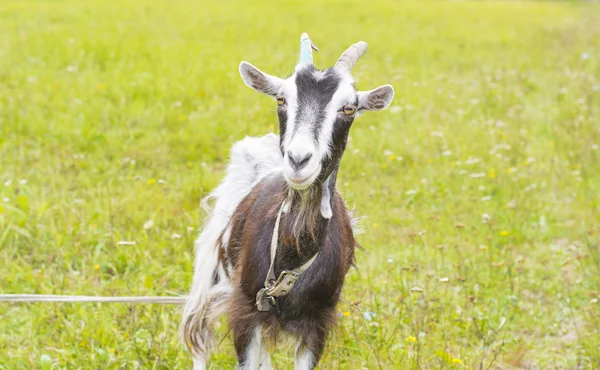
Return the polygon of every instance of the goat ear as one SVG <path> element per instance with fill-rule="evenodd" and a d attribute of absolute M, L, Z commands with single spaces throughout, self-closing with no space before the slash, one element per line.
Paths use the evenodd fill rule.
<path fill-rule="evenodd" d="M 394 88 L 390 85 L 384 85 L 379 87 L 372 90 L 366 91 L 358 91 L 358 113 L 362 113 L 366 110 L 375 111 L 382 110 L 388 108 L 392 101 L 394 96 Z"/>
<path fill-rule="evenodd" d="M 259 92 L 275 97 L 283 85 L 283 80 L 277 77 L 269 75 L 261 71 L 248 62 L 242 61 L 239 67 L 240 74 L 246 85 Z"/>

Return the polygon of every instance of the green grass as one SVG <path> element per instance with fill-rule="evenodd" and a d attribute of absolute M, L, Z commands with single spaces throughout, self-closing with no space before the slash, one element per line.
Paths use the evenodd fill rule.
<path fill-rule="evenodd" d="M 262 135 L 276 129 L 275 102 L 244 87 L 236 68 L 243 59 L 272 74 L 287 75 L 297 61 L 298 37 L 305 30 L 322 51 L 314 56 L 318 67 L 330 66 L 347 46 L 363 38 L 371 47 L 353 72 L 360 90 L 390 83 L 396 88 L 396 99 L 388 112 L 367 114 L 355 122 L 337 184 L 344 197 L 364 218 L 357 266 L 347 278 L 340 310 L 340 324 L 330 338 L 320 369 L 483 368 L 600 368 L 600 9 L 599 4 L 467 2 L 278 2 L 92 1 L 8 1 L 0 3 L 0 293 L 119 295 L 186 295 L 192 277 L 193 243 L 203 219 L 198 200 L 219 183 L 231 144 L 247 135 Z M 179 306 L 104 304 L 1 304 L 0 309 L 0 369 L 151 368 L 190 368 L 190 358 L 178 340 Z M 236 360 L 224 320 L 212 368 L 232 368 Z M 273 357 L 279 369 L 291 368 L 292 347 L 282 344 Z M 136 241 L 135 245 L 119 245 L 118 241 Z"/>

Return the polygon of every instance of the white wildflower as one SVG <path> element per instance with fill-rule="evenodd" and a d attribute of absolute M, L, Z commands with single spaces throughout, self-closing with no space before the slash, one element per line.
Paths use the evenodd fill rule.
<path fill-rule="evenodd" d="M 370 321 L 377 315 L 375 313 L 370 311 L 367 311 L 363 313 L 365 320 Z"/>
<path fill-rule="evenodd" d="M 486 174 L 482 172 L 480 173 L 473 173 L 469 176 L 472 178 L 481 178 L 486 176 Z"/>
<path fill-rule="evenodd" d="M 541 232 L 542 231 L 546 231 L 547 229 L 547 223 L 546 218 L 543 214 L 542 216 L 540 216 L 538 224 L 539 224 Z"/>
<path fill-rule="evenodd" d="M 439 282 L 448 282 L 449 280 L 449 278 L 447 277 L 443 277 L 439 279 Z"/>
<path fill-rule="evenodd" d="M 524 192 L 527 192 L 536 188 L 537 188 L 537 184 L 533 183 L 535 184 L 532 184 L 528 186 L 524 189 Z"/>
<path fill-rule="evenodd" d="M 173 239 L 181 239 L 181 235 L 177 234 L 178 233 L 173 233 L 171 237 Z"/>
<path fill-rule="evenodd" d="M 143 226 L 144 229 L 147 230 L 151 229 L 154 225 L 154 221 L 153 220 L 149 220 L 145 222 Z"/>
<path fill-rule="evenodd" d="M 511 148 L 508 144 L 502 143 L 504 144 L 499 144 L 494 146 L 490 151 L 489 154 L 495 154 L 498 150 L 502 149 L 506 150 L 510 150 Z"/>
<path fill-rule="evenodd" d="M 491 200 L 492 197 L 490 196 L 485 196 L 480 199 L 483 201 L 487 201 Z"/>
<path fill-rule="evenodd" d="M 499 330 L 503 327 L 507 320 L 505 317 L 501 317 L 500 322 L 500 323 L 497 330 Z"/>
<path fill-rule="evenodd" d="M 465 162 L 465 164 L 470 165 L 470 164 L 474 164 L 480 162 L 480 159 L 476 157 L 469 157 Z"/>
<path fill-rule="evenodd" d="M 121 245 L 134 245 L 137 243 L 134 241 L 120 241 L 116 244 Z"/>

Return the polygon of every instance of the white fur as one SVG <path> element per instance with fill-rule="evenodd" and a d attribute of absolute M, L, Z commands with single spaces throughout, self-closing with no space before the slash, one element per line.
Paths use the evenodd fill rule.
<path fill-rule="evenodd" d="M 316 144 L 310 132 L 311 118 L 319 113 L 310 111 L 313 107 L 309 106 L 304 108 L 308 112 L 303 112 L 303 117 L 308 117 L 306 122 L 297 122 L 296 115 L 298 105 L 297 100 L 296 73 L 305 66 L 297 65 L 294 75 L 285 80 L 279 94 L 285 96 L 286 101 L 287 123 L 286 132 L 283 138 L 284 158 L 284 174 L 289 185 L 298 189 L 303 189 L 311 185 L 318 176 L 321 170 L 320 165 L 323 159 L 331 154 L 333 127 L 339 110 L 344 104 L 354 103 L 355 93 L 352 77 L 348 74 L 340 73 L 341 79 L 340 84 L 327 107 L 326 118 L 324 122 Z M 304 153 L 311 152 L 312 156 L 307 165 L 299 172 L 294 171 L 287 162 L 288 150 L 293 153 L 300 152 Z M 313 73 L 316 79 L 322 78 L 323 72 L 318 70 Z M 306 180 L 301 184 L 296 184 L 289 180 L 293 178 Z"/>
<path fill-rule="evenodd" d="M 307 128 L 300 127 L 286 149 L 283 161 L 284 163 L 283 170 L 284 176 L 289 185 L 296 189 L 305 189 L 311 185 L 320 173 L 321 169 L 321 159 L 317 152 L 315 144 Z M 294 158 L 299 159 L 311 155 L 307 164 L 299 170 L 295 170 L 289 163 L 289 158 L 290 154 Z"/>
<path fill-rule="evenodd" d="M 325 180 L 325 181 L 322 187 L 322 198 L 320 210 L 322 217 L 326 219 L 330 219 L 331 218 L 333 214 L 331 206 L 331 196 L 329 188 L 329 183 L 331 175 Z"/>
<path fill-rule="evenodd" d="M 347 104 L 354 103 L 355 93 L 354 87 L 352 85 L 354 82 L 350 75 L 343 75 L 338 88 L 327 107 L 326 118 L 320 131 L 318 147 L 321 158 L 324 158 L 330 155 L 332 146 L 332 137 L 333 129 L 337 114 L 340 108 Z"/>
<path fill-rule="evenodd" d="M 262 328 L 259 326 L 254 329 L 251 340 L 251 342 L 248 347 L 245 356 L 245 361 L 243 366 L 240 366 L 239 370 L 268 370 L 272 369 L 270 358 L 266 347 L 262 341 Z"/>
<path fill-rule="evenodd" d="M 295 358 L 294 370 L 311 370 L 314 368 L 315 362 L 314 354 L 310 350 L 306 349 L 301 349 L 300 342 L 299 340 L 296 346 L 295 355 L 294 360 Z"/>
<path fill-rule="evenodd" d="M 279 148 L 279 138 L 274 133 L 258 138 L 248 137 L 238 142 L 232 147 L 230 162 L 227 168 L 226 175 L 220 185 L 209 194 L 206 200 L 215 199 L 215 203 L 202 232 L 195 243 L 196 254 L 193 284 L 183 314 L 184 320 L 204 311 L 209 318 L 216 318 L 224 311 L 226 301 L 232 291 L 232 287 L 226 276 L 222 266 L 218 266 L 218 251 L 217 240 L 225 229 L 223 244 L 227 245 L 230 230 L 225 230 L 237 206 L 241 201 L 251 190 L 255 184 L 270 173 L 281 170 L 282 157 Z M 196 338 L 200 347 L 192 349 L 195 369 L 205 369 L 210 349 L 210 333 L 207 329 L 202 338 Z M 213 286 L 213 275 L 216 269 L 219 276 L 219 284 Z"/>
<path fill-rule="evenodd" d="M 286 107 L 287 117 L 286 132 L 282 140 L 284 150 L 288 150 L 287 149 L 291 140 L 292 134 L 295 130 L 297 107 L 298 107 L 297 100 L 297 88 L 295 80 L 296 78 L 296 73 L 287 79 L 286 79 L 281 90 L 279 94 L 285 96 L 287 108 Z"/>

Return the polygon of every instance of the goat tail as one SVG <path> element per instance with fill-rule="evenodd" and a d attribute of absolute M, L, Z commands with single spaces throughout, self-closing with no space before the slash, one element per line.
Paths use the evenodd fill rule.
<path fill-rule="evenodd" d="M 205 228 L 195 243 L 196 255 L 193 282 L 191 290 L 184 308 L 181 330 L 181 334 L 183 341 L 194 357 L 194 369 L 205 369 L 212 341 L 212 326 L 219 316 L 225 312 L 232 289 L 231 285 L 219 260 L 219 238 L 226 225 L 221 218 L 212 214 L 209 218 Z"/>

